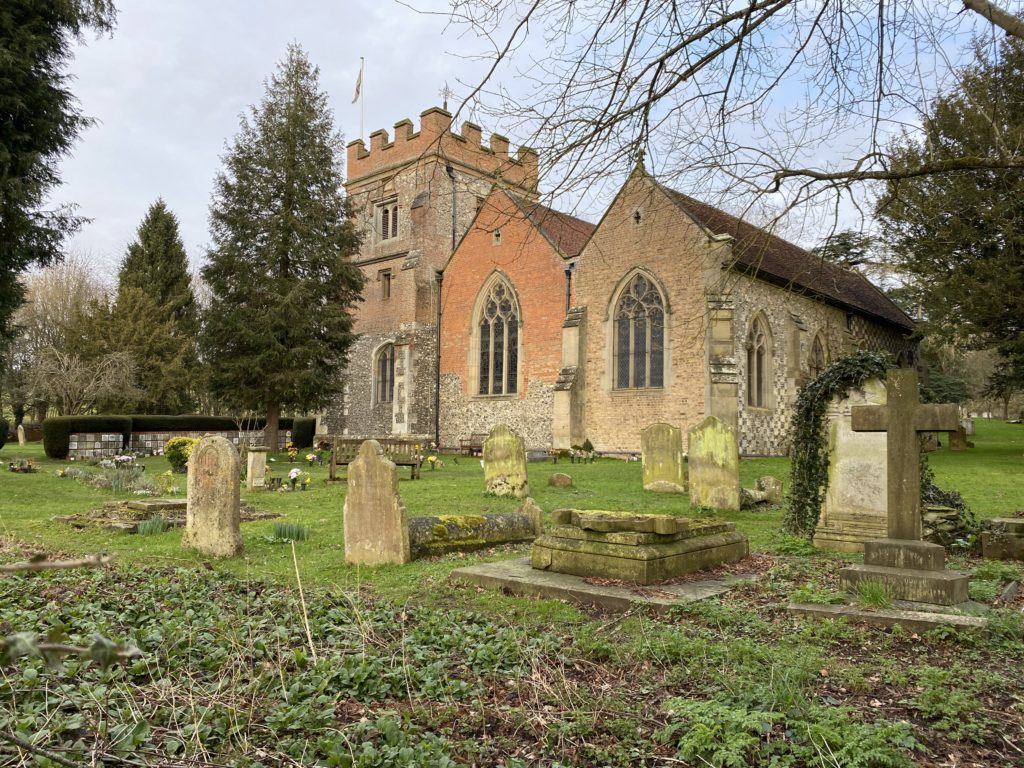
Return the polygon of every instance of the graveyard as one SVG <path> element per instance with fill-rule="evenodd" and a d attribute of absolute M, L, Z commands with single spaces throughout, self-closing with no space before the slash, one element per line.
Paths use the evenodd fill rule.
<path fill-rule="evenodd" d="M 41 748 L 40 764 L 87 744 L 111 761 L 124 756 L 160 764 L 280 765 L 692 765 L 935 766 L 1013 765 L 1024 755 L 1024 682 L 1016 672 L 1024 658 L 1020 563 L 949 552 L 944 566 L 971 576 L 970 598 L 989 608 L 983 631 L 967 625 L 874 627 L 854 617 L 810 618 L 786 610 L 791 603 L 836 608 L 841 602 L 844 570 L 866 568 L 864 555 L 813 548 L 806 540 L 781 535 L 782 508 L 768 503 L 733 511 L 698 505 L 648 472 L 675 477 L 680 468 L 602 457 L 591 463 L 531 460 L 523 495 L 486 493 L 488 481 L 501 489 L 520 487 L 504 451 L 487 473 L 480 458 L 451 455 L 423 467 L 418 480 L 396 470 L 392 480 L 358 463 L 379 457 L 366 446 L 341 475 L 349 480 L 374 472 L 373 489 L 393 482 L 407 536 L 405 553 L 387 565 L 348 564 L 345 506 L 369 486 L 327 482 L 330 468 L 272 451 L 265 457 L 272 476 L 309 475 L 307 489 L 284 492 L 226 484 L 214 493 L 214 530 L 240 530 L 240 540 L 191 535 L 189 524 L 147 534 L 54 522 L 51 517 L 143 500 L 127 486 L 96 488 L 76 473 L 120 472 L 47 458 L 37 442 L 0 449 L 4 463 L 32 462 L 37 472 L 0 475 L 5 503 L 4 560 L 18 560 L 38 550 L 69 559 L 101 552 L 115 558 L 106 568 L 5 576 L 2 622 L 8 631 L 61 627 L 77 643 L 95 634 L 139 648 L 140 656 L 106 669 L 70 658 L 57 671 L 28 656 L 3 685 L 20 701 L 18 735 Z M 630 540 L 688 551 L 693 539 L 730 536 L 718 561 L 664 580 L 590 578 L 591 587 L 624 589 L 636 601 L 617 609 L 512 594 L 450 579 L 454 570 L 517 562 L 532 555 L 529 541 L 430 553 L 408 543 L 484 521 L 522 516 L 526 492 L 540 510 L 547 550 L 582 541 L 599 553 Z M 946 445 L 926 456 L 939 486 L 958 490 L 979 518 L 1009 517 L 1024 506 L 1021 425 L 976 419 L 975 449 L 954 452 Z M 740 460 L 738 485 L 747 490 L 768 475 L 789 483 L 788 458 Z M 166 498 L 182 502 L 220 469 L 206 453 L 195 457 L 195 478 L 172 474 Z M 891 597 L 861 590 L 851 608 L 876 615 L 891 607 Z M 143 476 L 167 478 L 169 466 L 163 456 L 145 457 Z M 232 493 L 246 509 L 279 516 L 233 522 Z M 307 530 L 306 537 L 280 537 L 282 523 Z M 238 478 L 237 456 L 226 450 L 228 471 Z M 703 599 L 665 600 L 697 591 Z M 62 690 L 61 706 L 45 703 Z M 670 433 L 659 444 L 679 444 Z"/>

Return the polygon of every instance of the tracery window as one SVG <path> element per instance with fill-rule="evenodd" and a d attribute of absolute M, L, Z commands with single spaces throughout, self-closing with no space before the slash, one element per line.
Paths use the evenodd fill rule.
<path fill-rule="evenodd" d="M 482 395 L 506 395 L 517 393 L 519 313 L 515 296 L 510 286 L 503 280 L 497 280 L 492 284 L 481 306 L 479 321 L 477 325 L 479 350 L 478 393 Z"/>
<path fill-rule="evenodd" d="M 387 344 L 378 351 L 375 363 L 375 388 L 376 400 L 377 404 L 394 402 L 395 348 L 393 344 Z"/>
<path fill-rule="evenodd" d="M 664 386 L 664 330 L 665 320 L 664 301 L 660 292 L 650 279 L 641 274 L 636 274 L 624 289 L 617 303 L 614 316 L 614 385 L 615 389 L 660 388 Z"/>
<path fill-rule="evenodd" d="M 747 405 L 762 408 L 768 407 L 768 390 L 770 378 L 770 363 L 771 359 L 770 338 L 766 322 L 762 316 L 757 316 L 751 325 L 747 341 L 747 369 L 746 373 Z"/>

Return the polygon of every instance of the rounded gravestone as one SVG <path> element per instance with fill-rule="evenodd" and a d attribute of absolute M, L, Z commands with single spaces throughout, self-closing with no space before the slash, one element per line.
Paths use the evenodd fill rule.
<path fill-rule="evenodd" d="M 243 545 L 240 530 L 240 460 L 235 446 L 221 435 L 205 436 L 195 445 L 188 462 L 186 524 L 182 542 L 183 546 L 213 557 L 230 557 L 242 553 Z"/>
<path fill-rule="evenodd" d="M 549 478 L 548 485 L 552 487 L 562 488 L 571 487 L 572 485 L 572 480 L 571 476 L 565 473 L 555 472 Z"/>

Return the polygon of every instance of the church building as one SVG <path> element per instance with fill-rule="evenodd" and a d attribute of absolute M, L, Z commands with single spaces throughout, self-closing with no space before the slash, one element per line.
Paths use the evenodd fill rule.
<path fill-rule="evenodd" d="M 348 193 L 364 223 L 365 239 L 358 261 L 368 281 L 355 323 L 360 337 L 350 356 L 343 399 L 326 416 L 328 432 L 358 437 L 405 435 L 453 448 L 464 438 L 503 422 L 524 436 L 529 449 L 567 448 L 589 439 L 598 451 L 611 454 L 637 453 L 642 427 L 660 420 L 686 429 L 712 414 L 737 428 L 743 455 L 783 455 L 789 450 L 788 427 L 798 388 L 835 357 L 856 349 L 885 350 L 906 365 L 916 362 L 911 319 L 860 274 L 833 265 L 786 241 L 659 183 L 638 164 L 596 226 L 539 204 L 537 155 L 524 147 L 511 157 L 508 140 L 495 134 L 484 147 L 481 128 L 468 122 L 454 134 L 449 113 L 435 108 L 422 113 L 419 133 L 408 120 L 397 124 L 393 142 L 383 130 L 372 134 L 369 152 L 359 140 L 348 145 Z"/>

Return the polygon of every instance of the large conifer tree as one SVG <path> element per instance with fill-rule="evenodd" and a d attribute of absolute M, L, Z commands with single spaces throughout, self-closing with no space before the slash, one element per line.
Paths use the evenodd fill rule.
<path fill-rule="evenodd" d="M 353 338 L 350 310 L 359 297 L 363 275 L 349 260 L 360 242 L 343 198 L 340 156 L 341 138 L 335 131 L 326 95 L 319 90 L 319 73 L 299 46 L 293 44 L 275 74 L 267 81 L 263 101 L 241 120 L 240 131 L 223 158 L 224 170 L 217 176 L 210 214 L 212 246 L 202 273 L 212 296 L 204 317 L 201 345 L 213 394 L 231 407 L 266 411 L 266 440 L 273 446 L 281 408 L 308 410 L 323 407 L 340 388 L 340 374 Z"/>
<path fill-rule="evenodd" d="M 17 275 L 30 266 L 48 264 L 59 258 L 62 239 L 77 228 L 80 221 L 69 207 L 45 210 L 46 200 L 59 181 L 58 164 L 89 120 L 82 116 L 68 87 L 66 67 L 71 58 L 72 41 L 89 27 L 103 32 L 112 29 L 116 13 L 111 0 L 4 0 L 0 5 L 0 342 L 11 334 L 10 316 L 23 301 L 23 290 Z"/>
<path fill-rule="evenodd" d="M 137 288 L 146 293 L 166 314 L 168 319 L 175 320 L 181 333 L 194 335 L 197 329 L 196 303 L 188 267 L 188 258 L 180 236 L 178 219 L 162 199 L 158 199 L 148 210 L 137 231 L 136 240 L 130 243 L 120 266 L 118 278 L 118 294 L 129 288 Z"/>

